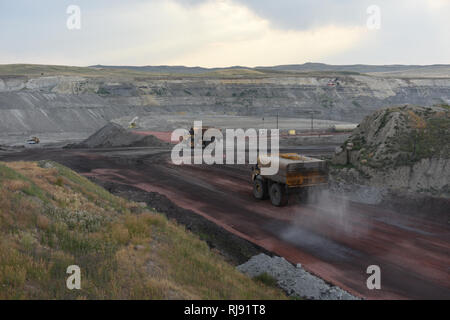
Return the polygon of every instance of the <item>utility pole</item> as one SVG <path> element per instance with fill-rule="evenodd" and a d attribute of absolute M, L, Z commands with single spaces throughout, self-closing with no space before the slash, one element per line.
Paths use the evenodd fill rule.
<path fill-rule="evenodd" d="M 310 127 L 312 133 L 314 130 L 314 115 L 317 114 L 321 114 L 321 112 L 316 110 L 310 109 L 308 110 L 303 110 L 299 111 L 299 115 L 300 114 L 310 115 L 311 116 L 311 120 Z M 301 119 L 306 119 L 306 116 L 303 118 Z"/>
<path fill-rule="evenodd" d="M 276 128 L 279 129 L 279 114 L 277 110 L 276 123 Z"/>

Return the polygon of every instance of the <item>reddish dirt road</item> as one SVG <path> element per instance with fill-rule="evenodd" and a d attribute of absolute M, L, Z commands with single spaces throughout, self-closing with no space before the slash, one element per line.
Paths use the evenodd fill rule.
<path fill-rule="evenodd" d="M 349 202 L 324 192 L 319 195 L 317 203 L 305 204 L 291 202 L 288 207 L 275 208 L 267 201 L 253 200 L 249 169 L 245 166 L 207 165 L 192 165 L 176 166 L 170 163 L 168 153 L 131 155 L 130 151 L 118 152 L 83 150 L 54 151 L 35 151 L 20 155 L 4 157 L 0 160 L 25 160 L 54 159 L 88 176 L 95 176 L 97 179 L 130 185 L 146 191 L 157 192 L 166 196 L 179 206 L 191 210 L 221 226 L 225 229 L 295 263 L 300 263 L 309 271 L 361 297 L 375 299 L 385 298 L 414 299 L 450 299 L 450 227 L 446 224 L 434 222 L 425 216 L 405 215 L 380 207 Z M 378 265 L 381 269 L 381 290 L 368 290 L 366 286 L 368 265 Z"/>

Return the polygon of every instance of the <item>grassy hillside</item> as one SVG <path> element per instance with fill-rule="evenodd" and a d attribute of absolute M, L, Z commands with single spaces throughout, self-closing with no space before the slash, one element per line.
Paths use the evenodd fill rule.
<path fill-rule="evenodd" d="M 447 104 L 433 107 L 405 106 L 382 109 L 364 120 L 348 140 L 354 144 L 353 152 L 358 152 L 360 162 L 375 168 L 384 168 L 411 165 L 423 159 L 432 158 L 450 158 L 450 109 Z"/>
<path fill-rule="evenodd" d="M 45 76 L 70 76 L 93 77 L 122 77 L 129 78 L 147 76 L 151 75 L 150 73 L 125 69 L 103 69 L 84 67 L 65 66 L 53 65 L 20 64 L 10 64 L 8 65 L 0 65 L 0 75 L 7 75 L 36 77 Z M 159 74 L 152 74 L 156 76 Z"/>
<path fill-rule="evenodd" d="M 218 79 L 222 78 L 231 79 L 249 78 L 284 77 L 328 77 L 344 76 L 355 73 L 340 71 L 304 71 L 300 72 L 269 69 L 245 69 L 229 68 L 205 70 L 201 72 L 177 72 L 177 67 L 162 69 L 166 72 L 160 72 L 150 71 L 144 67 L 132 67 L 128 68 L 124 67 L 82 67 L 51 65 L 19 64 L 0 65 L 0 76 L 24 76 L 28 77 L 55 76 L 77 76 L 91 78 L 114 78 L 123 80 L 144 79 L 160 79 L 158 78 L 171 79 L 187 78 L 200 79 L 207 78 Z M 149 70 L 159 70 L 157 68 Z"/>
<path fill-rule="evenodd" d="M 448 169 L 450 161 L 450 107 L 446 105 L 438 105 L 431 107 L 425 107 L 410 105 L 405 105 L 382 109 L 365 118 L 355 130 L 333 159 L 335 169 L 331 173 L 335 180 L 361 184 L 367 184 L 385 190 L 418 194 L 429 196 L 446 198 L 450 198 L 450 173 Z M 346 145 L 351 142 L 353 146 L 347 155 Z"/>
<path fill-rule="evenodd" d="M 0 299 L 276 299 L 286 297 L 279 290 L 265 285 L 260 281 L 254 281 L 241 274 L 223 260 L 220 255 L 210 250 L 206 244 L 180 226 L 144 206 L 115 196 L 61 165 L 51 162 L 0 163 Z M 66 285 L 66 270 L 69 265 L 78 265 L 81 269 L 81 290 L 67 290 Z"/>
<path fill-rule="evenodd" d="M 251 77 L 264 75 L 264 73 L 247 69 L 225 69 L 212 71 L 206 70 L 200 73 L 187 73 L 165 72 L 156 72 L 138 68 L 118 68 L 84 67 L 49 65 L 19 64 L 12 64 L 10 65 L 0 65 L 0 76 L 6 76 L 10 75 L 19 76 L 37 77 L 44 76 L 70 76 L 93 77 L 106 77 L 126 79 L 141 78 L 177 78 L 181 77 L 185 78 L 200 78 L 205 77 L 209 78 L 224 77 L 238 77 L 247 76 Z M 171 71 L 170 67 L 167 71 Z"/>
<path fill-rule="evenodd" d="M 185 67 L 181 66 L 101 66 L 81 67 L 57 65 L 19 64 L 0 64 L 0 76 L 26 76 L 30 77 L 51 76 L 69 76 L 118 78 L 122 79 L 183 78 L 254 78 L 277 77 L 342 77 L 363 74 L 367 76 L 407 78 L 448 78 L 450 74 L 450 65 L 412 66 L 393 65 L 381 66 L 359 65 L 338 66 L 308 63 L 301 65 L 292 65 L 250 68 L 242 67 L 218 68 Z"/>

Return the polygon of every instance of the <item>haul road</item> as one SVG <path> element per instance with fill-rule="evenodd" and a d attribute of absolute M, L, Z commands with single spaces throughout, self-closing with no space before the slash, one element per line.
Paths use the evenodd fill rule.
<path fill-rule="evenodd" d="M 364 204 L 347 201 L 325 194 L 320 202 L 298 203 L 290 200 L 289 206 L 275 207 L 266 202 L 254 199 L 251 178 L 251 169 L 249 165 L 173 165 L 170 160 L 170 150 L 157 148 L 67 149 L 41 149 L 26 149 L 21 152 L 0 152 L 0 161 L 15 161 L 54 160 L 98 181 L 111 183 L 148 192 L 161 194 L 168 198 L 175 206 L 189 210 L 213 222 L 227 231 L 251 242 L 295 264 L 300 263 L 309 271 L 357 296 L 373 299 L 387 298 L 450 299 L 450 280 L 448 276 L 450 231 L 447 225 L 433 221 L 426 212 L 406 213 L 388 209 L 382 206 Z M 381 269 L 381 290 L 369 290 L 366 285 L 367 275 L 366 270 L 369 265 L 378 265 Z M 281 151 L 286 153 L 294 151 L 313 156 L 332 152 L 334 148 L 322 146 Z"/>

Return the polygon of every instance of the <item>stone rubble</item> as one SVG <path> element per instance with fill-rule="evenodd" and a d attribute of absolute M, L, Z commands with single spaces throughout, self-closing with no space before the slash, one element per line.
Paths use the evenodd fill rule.
<path fill-rule="evenodd" d="M 315 300 L 358 300 L 359 298 L 354 296 L 342 289 L 336 286 L 330 285 L 320 278 L 315 276 L 308 272 L 299 263 L 295 266 L 290 263 L 282 257 L 271 257 L 262 253 L 254 256 L 247 262 L 237 267 L 238 270 L 253 278 L 264 273 L 268 274 L 276 279 L 278 284 L 289 296 Z"/>

